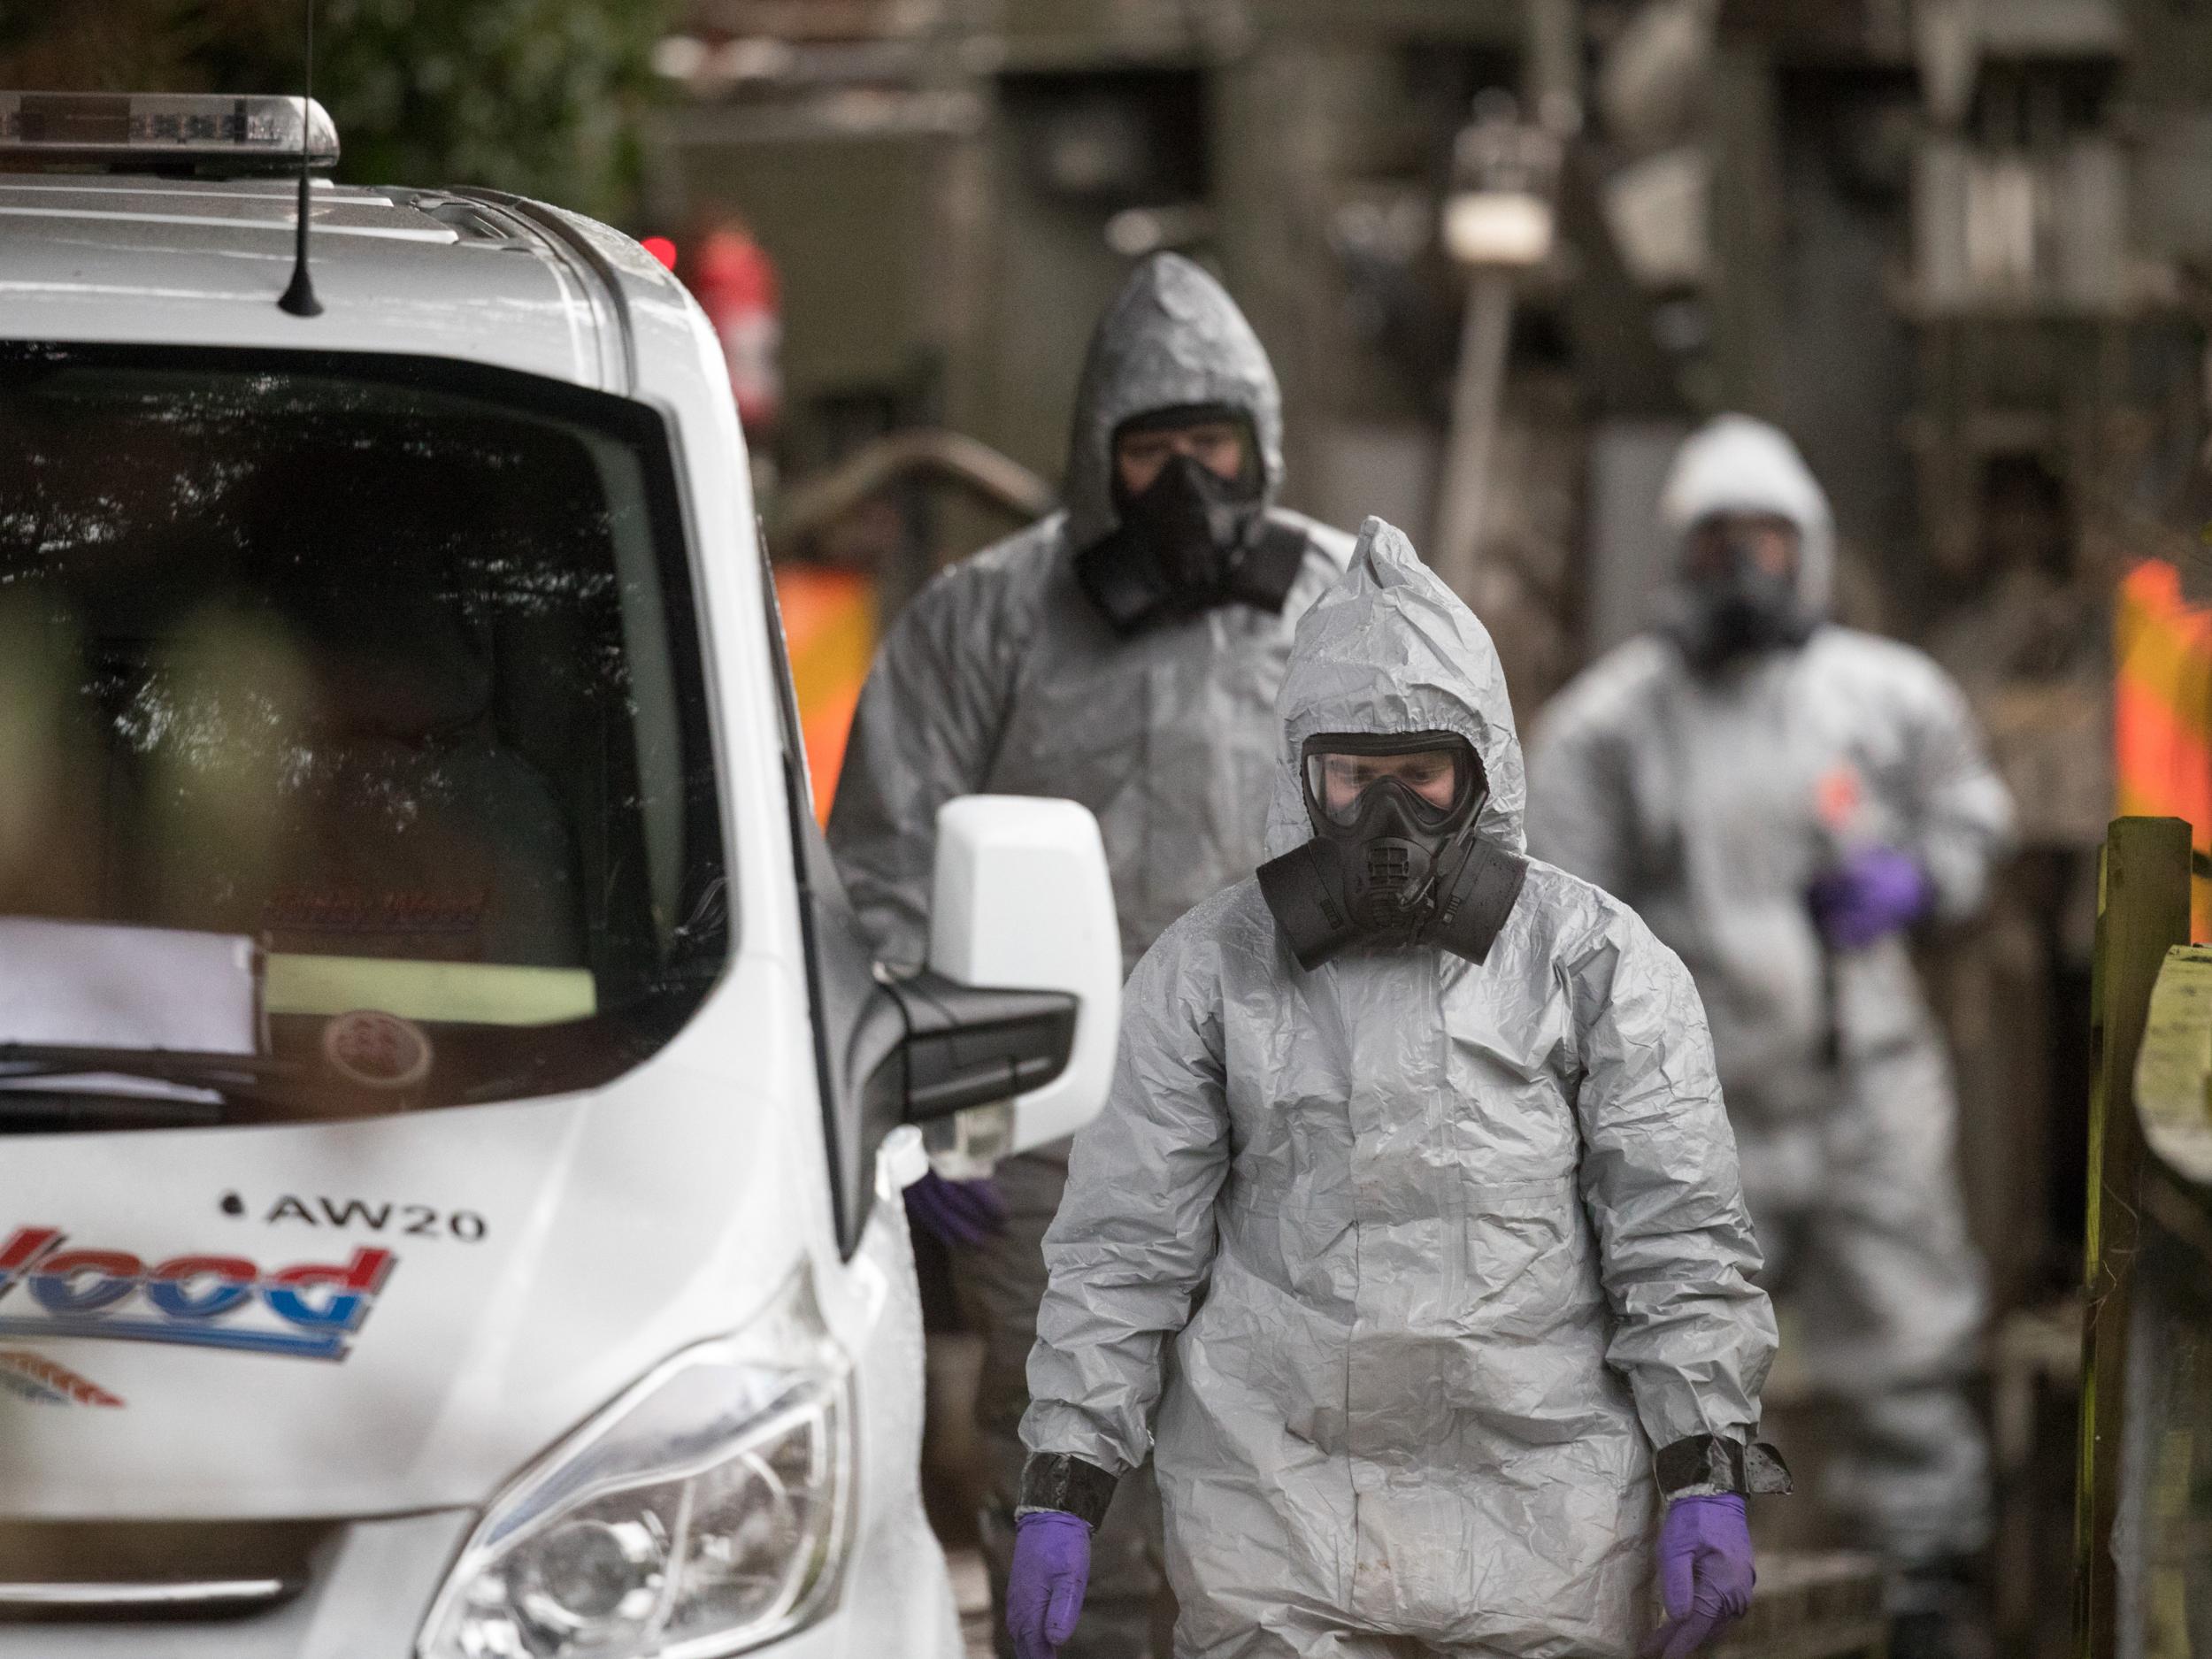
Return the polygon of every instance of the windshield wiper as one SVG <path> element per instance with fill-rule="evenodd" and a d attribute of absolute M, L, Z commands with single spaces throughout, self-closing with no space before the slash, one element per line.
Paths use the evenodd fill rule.
<path fill-rule="evenodd" d="M 0 1133 L 35 1130 L 55 1131 L 219 1125 L 227 1121 L 228 1095 L 217 1100 L 128 1094 L 110 1090 L 71 1088 L 35 1092 L 30 1089 L 0 1088 Z"/>
<path fill-rule="evenodd" d="M 279 1078 L 295 1075 L 300 1069 L 297 1063 L 250 1054 L 106 1045 L 30 1043 L 0 1041 L 0 1067 L 24 1068 L 0 1075 L 62 1075 L 87 1071 L 106 1071 L 198 1084 L 202 1079 L 223 1077 Z"/>
<path fill-rule="evenodd" d="M 300 1074 L 297 1064 L 252 1055 L 99 1045 L 0 1042 L 0 1127 L 66 1126 L 88 1118 L 142 1125 L 220 1123 L 230 1105 L 279 1107 L 283 1103 L 256 1085 L 286 1080 Z M 215 1100 L 80 1088 L 40 1091 L 20 1086 L 99 1075 L 130 1077 L 213 1094 Z"/>

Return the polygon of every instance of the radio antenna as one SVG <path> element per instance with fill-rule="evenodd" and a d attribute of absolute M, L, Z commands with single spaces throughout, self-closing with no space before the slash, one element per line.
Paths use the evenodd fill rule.
<path fill-rule="evenodd" d="M 300 162 L 296 239 L 295 265 L 289 284 L 277 303 L 289 314 L 303 318 L 319 315 L 324 309 L 315 294 L 310 272 L 309 255 L 310 221 L 310 165 L 313 110 L 312 88 L 314 0 L 303 0 L 305 17 L 304 86 L 301 111 Z"/>

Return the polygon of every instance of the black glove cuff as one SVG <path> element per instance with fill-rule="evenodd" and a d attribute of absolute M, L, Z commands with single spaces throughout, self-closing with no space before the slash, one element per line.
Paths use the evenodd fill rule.
<path fill-rule="evenodd" d="M 1660 1449 L 1655 1460 L 1655 1472 L 1663 1498 L 1691 1489 L 1718 1494 L 1786 1494 L 1792 1490 L 1790 1475 L 1778 1450 L 1761 1441 L 1747 1446 L 1721 1436 L 1701 1436 L 1681 1439 Z"/>
<path fill-rule="evenodd" d="M 1094 1531 L 1102 1525 L 1117 1485 L 1116 1478 L 1087 1461 L 1067 1454 L 1033 1454 L 1026 1461 L 1021 1482 L 1018 1510 L 1052 1509 L 1077 1515 Z"/>

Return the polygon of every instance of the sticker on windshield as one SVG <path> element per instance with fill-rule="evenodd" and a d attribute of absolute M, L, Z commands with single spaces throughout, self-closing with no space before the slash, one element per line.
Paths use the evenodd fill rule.
<path fill-rule="evenodd" d="M 19 1227 L 0 1245 L 0 1337 L 66 1337 L 148 1341 L 342 1361 L 398 1262 L 389 1249 L 361 1247 L 343 1263 L 303 1263 L 263 1270 L 251 1260 L 232 1254 L 183 1254 L 151 1264 L 128 1251 L 72 1246 L 58 1228 Z"/>
<path fill-rule="evenodd" d="M 63 1364 L 32 1350 L 0 1348 L 0 1390 L 39 1404 L 121 1408 L 124 1401 Z"/>
<path fill-rule="evenodd" d="M 348 1083 L 371 1091 L 400 1092 L 419 1086 L 431 1072 L 434 1050 L 426 1033 L 414 1022 L 378 1010 L 362 1009 L 339 1015 L 326 1022 L 321 1037 L 325 1063 Z"/>
<path fill-rule="evenodd" d="M 489 895 L 481 886 L 454 893 L 436 893 L 426 890 L 382 892 L 282 889 L 269 901 L 263 918 L 267 932 L 366 935 L 473 936 L 480 933 Z"/>

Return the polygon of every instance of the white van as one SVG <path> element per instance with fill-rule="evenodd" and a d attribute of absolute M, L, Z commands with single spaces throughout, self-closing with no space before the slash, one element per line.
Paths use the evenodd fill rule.
<path fill-rule="evenodd" d="M 1010 1146 L 1062 1136 L 1097 1110 L 1110 1062 L 1119 979 L 1112 903 L 1094 823 L 1070 803 L 972 797 L 942 813 L 931 972 L 894 984 L 856 942 L 815 824 L 726 370 L 699 311 L 657 262 L 603 225 L 482 191 L 311 188 L 313 316 L 279 309 L 293 270 L 297 151 L 335 153 L 326 116 L 297 100 L 0 95 L 0 1655 L 259 1659 L 695 1659 L 763 1649 L 795 1659 L 958 1654 L 946 1571 L 918 1502 L 922 1335 L 899 1187 L 926 1166 L 914 1124 L 1011 1098 Z"/>

